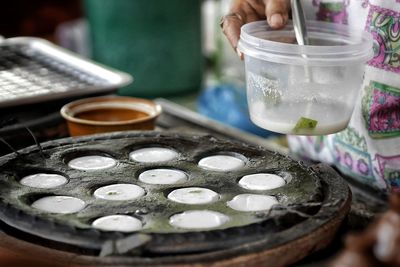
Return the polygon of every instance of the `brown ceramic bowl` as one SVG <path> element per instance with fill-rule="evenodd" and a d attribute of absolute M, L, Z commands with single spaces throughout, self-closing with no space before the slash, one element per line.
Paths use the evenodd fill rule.
<path fill-rule="evenodd" d="M 155 121 L 162 111 L 161 106 L 152 101 L 144 99 L 130 97 L 108 96 L 83 99 L 71 102 L 62 107 L 61 114 L 67 121 L 69 132 L 71 136 L 77 136 L 108 132 L 134 130 L 153 130 L 155 126 Z"/>

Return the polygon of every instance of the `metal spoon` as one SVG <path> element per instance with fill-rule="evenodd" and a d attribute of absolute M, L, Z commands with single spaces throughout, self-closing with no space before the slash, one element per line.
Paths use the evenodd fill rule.
<path fill-rule="evenodd" d="M 300 0 L 291 0 L 292 16 L 293 23 L 296 39 L 299 45 L 309 45 L 308 33 L 307 32 L 305 14 Z"/>
<path fill-rule="evenodd" d="M 298 45 L 302 45 L 301 46 L 310 44 L 307 30 L 306 25 L 305 13 L 302 7 L 301 0 L 291 0 L 292 16 L 293 24 L 296 38 Z M 306 65 L 304 69 L 305 74 L 305 78 L 307 82 L 311 82 L 312 78 L 312 75 L 310 70 Z M 303 59 L 307 59 L 307 55 L 303 54 L 302 55 Z"/>
<path fill-rule="evenodd" d="M 306 24 L 305 14 L 301 4 L 301 0 L 291 0 L 292 18 L 296 39 L 299 46 L 310 45 Z M 305 80 L 308 84 L 312 82 L 312 74 L 310 69 L 306 66 L 304 66 L 304 72 Z M 307 119 L 311 114 L 311 102 L 309 102 L 306 108 L 305 114 Z M 307 55 L 302 53 L 302 57 L 307 61 Z"/>

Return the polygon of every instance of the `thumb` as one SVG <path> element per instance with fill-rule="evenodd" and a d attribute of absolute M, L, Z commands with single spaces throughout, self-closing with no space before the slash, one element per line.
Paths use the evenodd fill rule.
<path fill-rule="evenodd" d="M 290 0 L 265 0 L 265 12 L 267 19 L 268 24 L 273 28 L 277 29 L 281 28 L 285 26 L 288 20 L 290 7 Z M 294 1 L 298 1 L 300 0 L 296 0 Z"/>

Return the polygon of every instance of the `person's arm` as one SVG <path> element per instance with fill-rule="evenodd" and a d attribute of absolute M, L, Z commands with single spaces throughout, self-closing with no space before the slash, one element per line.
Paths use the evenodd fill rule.
<path fill-rule="evenodd" d="M 277 29 L 283 27 L 288 21 L 290 6 L 290 0 L 233 0 L 229 13 L 222 18 L 221 22 L 221 26 L 224 33 L 234 49 L 239 53 L 236 49 L 239 39 L 241 26 L 247 23 L 260 20 L 267 19 L 268 24 L 273 28 Z"/>

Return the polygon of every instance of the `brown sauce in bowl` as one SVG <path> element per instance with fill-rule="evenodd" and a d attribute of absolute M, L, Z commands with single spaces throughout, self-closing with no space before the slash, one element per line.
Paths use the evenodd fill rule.
<path fill-rule="evenodd" d="M 99 108 L 97 109 L 88 110 L 76 113 L 74 117 L 79 119 L 103 122 L 110 122 L 127 121 L 141 119 L 149 116 L 149 114 L 138 110 L 121 108 Z"/>

